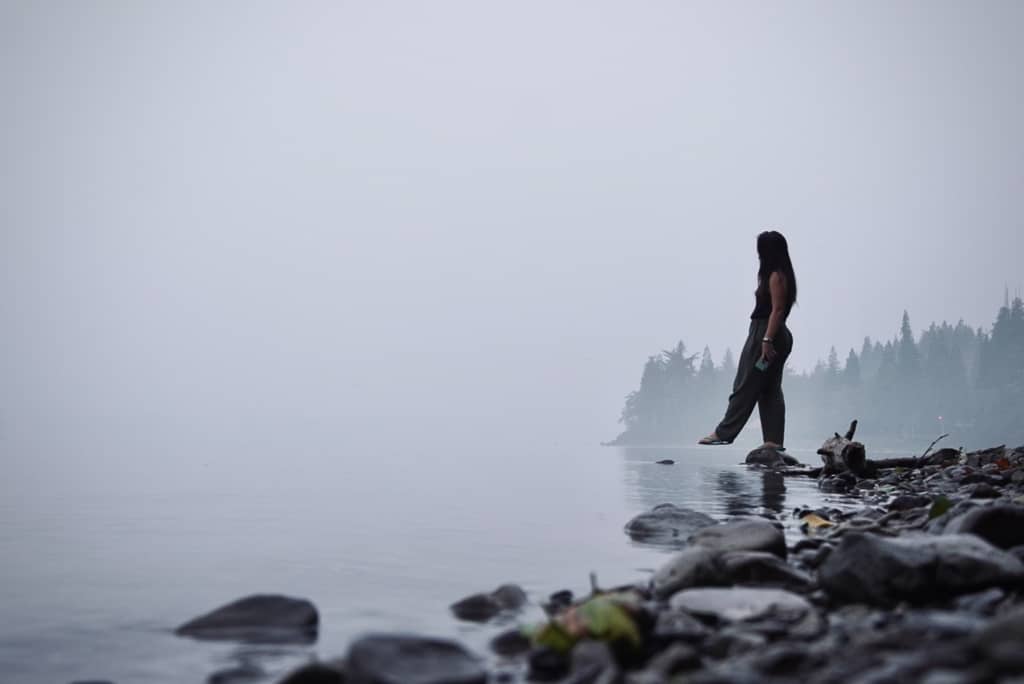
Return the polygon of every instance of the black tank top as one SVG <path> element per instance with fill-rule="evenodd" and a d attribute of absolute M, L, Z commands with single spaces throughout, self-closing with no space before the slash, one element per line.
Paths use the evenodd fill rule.
<path fill-rule="evenodd" d="M 755 307 L 750 317 L 752 319 L 765 319 L 769 318 L 772 310 L 771 295 L 768 287 L 765 287 L 762 294 L 760 286 L 755 293 Z M 788 310 L 785 317 L 788 317 Z"/>
<path fill-rule="evenodd" d="M 761 287 L 754 295 L 754 311 L 751 315 L 751 318 L 767 318 L 771 313 L 771 293 L 767 292 L 768 288 L 765 288 L 765 293 L 761 295 Z"/>
<path fill-rule="evenodd" d="M 770 291 L 767 285 L 763 288 L 759 286 L 755 293 L 755 307 L 750 317 L 752 319 L 766 319 L 770 316 L 772 308 Z"/>

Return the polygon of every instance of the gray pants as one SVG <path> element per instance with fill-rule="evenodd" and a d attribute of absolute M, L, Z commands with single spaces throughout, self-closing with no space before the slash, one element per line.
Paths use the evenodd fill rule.
<path fill-rule="evenodd" d="M 791 333 L 785 325 L 776 333 L 774 344 L 777 355 L 766 370 L 758 370 L 754 365 L 761 357 L 762 341 L 767 329 L 768 319 L 753 319 L 750 324 L 749 333 L 738 361 L 737 373 L 725 416 L 715 431 L 720 439 L 732 442 L 743 428 L 752 413 L 755 404 L 758 405 L 764 441 L 783 445 L 785 425 L 785 402 L 781 386 L 785 362 L 791 351 L 793 342 Z"/>

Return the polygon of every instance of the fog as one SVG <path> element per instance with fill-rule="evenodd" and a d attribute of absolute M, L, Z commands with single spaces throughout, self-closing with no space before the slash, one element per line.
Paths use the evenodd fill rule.
<path fill-rule="evenodd" d="M 834 345 L 841 351 L 896 334 L 905 308 L 917 328 L 942 319 L 989 327 L 1005 293 L 1022 287 L 1024 144 L 1022 82 L 1024 5 L 1012 2 L 791 3 L 531 2 L 75 3 L 6 1 L 0 8 L 0 317 L 0 433 L 7 458 L 40 450 L 137 440 L 150 445 L 170 440 L 307 445 L 321 437 L 416 441 L 542 439 L 593 443 L 614 436 L 624 395 L 636 387 L 645 358 L 683 339 L 694 353 L 709 345 L 716 359 L 742 345 L 755 287 L 757 233 L 770 227 L 786 234 L 801 287 L 792 319 L 795 369 L 809 368 Z"/>

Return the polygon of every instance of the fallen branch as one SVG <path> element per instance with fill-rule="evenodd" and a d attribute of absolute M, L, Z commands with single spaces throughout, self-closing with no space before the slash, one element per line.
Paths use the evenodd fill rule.
<path fill-rule="evenodd" d="M 927 457 L 934 445 L 943 439 L 950 435 L 947 433 L 941 435 L 931 442 L 931 443 L 925 451 L 920 457 L 922 460 Z"/>

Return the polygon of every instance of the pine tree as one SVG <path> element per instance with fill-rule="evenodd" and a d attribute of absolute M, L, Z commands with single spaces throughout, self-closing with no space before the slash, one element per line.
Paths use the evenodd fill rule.
<path fill-rule="evenodd" d="M 848 354 L 843 372 L 843 384 L 851 388 L 860 386 L 861 381 L 861 376 L 860 363 L 858 357 L 853 348 L 851 348 Z M 867 346 L 867 339 L 865 343 Z"/>

